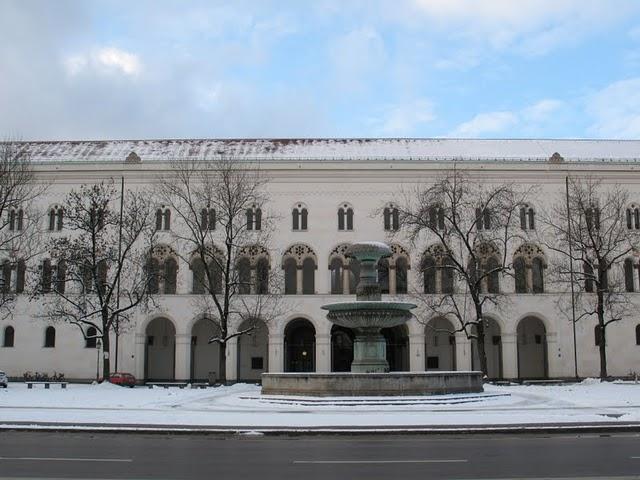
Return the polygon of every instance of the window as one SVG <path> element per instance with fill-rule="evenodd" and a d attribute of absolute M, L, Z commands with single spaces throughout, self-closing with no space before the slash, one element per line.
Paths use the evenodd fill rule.
<path fill-rule="evenodd" d="M 316 264 L 313 258 L 309 257 L 304 259 L 302 266 L 302 294 L 315 294 L 315 276 Z"/>
<path fill-rule="evenodd" d="M 15 333 L 15 329 L 11 326 L 7 326 L 4 330 L 3 347 L 14 347 Z"/>
<path fill-rule="evenodd" d="M 423 289 L 424 293 L 429 294 L 436 293 L 436 265 L 435 260 L 432 256 L 428 256 L 423 258 L 422 265 L 421 264 L 423 275 Z"/>
<path fill-rule="evenodd" d="M 171 212 L 169 208 L 163 205 L 156 210 L 156 231 L 169 231 L 171 227 Z"/>
<path fill-rule="evenodd" d="M 544 263 L 542 259 L 536 256 L 532 261 L 532 289 L 533 293 L 544 293 Z"/>
<path fill-rule="evenodd" d="M 626 209 L 626 225 L 628 229 L 639 230 L 640 228 L 640 208 L 637 204 L 633 204 Z"/>
<path fill-rule="evenodd" d="M 636 345 L 640 345 L 640 324 L 638 324 L 635 329 L 635 331 Z"/>
<path fill-rule="evenodd" d="M 261 226 L 262 214 L 261 208 L 254 205 L 246 210 L 246 230 L 255 230 L 257 231 L 261 230 Z"/>
<path fill-rule="evenodd" d="M 600 228 L 600 209 L 593 205 L 585 209 L 585 216 L 586 224 L 588 231 L 599 230 Z"/>
<path fill-rule="evenodd" d="M 306 231 L 308 227 L 308 212 L 307 207 L 300 203 L 295 206 L 292 211 L 292 229 L 295 231 Z"/>
<path fill-rule="evenodd" d="M 89 327 L 86 332 L 85 343 L 85 348 L 96 348 L 97 342 L 97 329 L 94 327 Z"/>
<path fill-rule="evenodd" d="M 491 216 L 490 209 L 483 206 L 479 206 L 481 207 L 476 208 L 475 216 L 476 220 L 476 226 L 477 230 L 491 230 Z"/>
<path fill-rule="evenodd" d="M 63 260 L 59 260 L 56 269 L 55 288 L 56 292 L 61 293 L 61 294 L 65 293 L 66 285 L 66 262 Z"/>
<path fill-rule="evenodd" d="M 514 264 L 515 286 L 516 293 L 527 293 L 527 288 L 526 267 L 524 258 L 519 257 L 514 260 Z"/>
<path fill-rule="evenodd" d="M 41 265 L 41 289 L 42 293 L 51 293 L 51 286 L 53 273 L 50 259 L 45 259 Z"/>
<path fill-rule="evenodd" d="M 256 264 L 256 294 L 267 294 L 269 289 L 268 287 L 269 279 L 269 261 L 265 258 L 260 258 Z"/>
<path fill-rule="evenodd" d="M 148 259 L 146 266 L 147 284 L 148 292 L 151 294 L 159 294 L 159 283 L 160 267 L 158 259 L 152 257 Z"/>
<path fill-rule="evenodd" d="M 444 210 L 441 206 L 437 205 L 431 205 L 428 210 L 428 214 L 429 228 L 432 230 L 444 230 L 445 227 Z"/>
<path fill-rule="evenodd" d="M 238 260 L 237 265 L 238 284 L 239 284 L 238 292 L 241 294 L 251 294 L 251 274 L 250 261 L 247 257 L 243 257 Z"/>
<path fill-rule="evenodd" d="M 19 209 L 13 208 L 9 210 L 8 217 L 8 225 L 10 231 L 19 231 L 23 230 L 24 214 L 23 209 L 19 208 Z"/>
<path fill-rule="evenodd" d="M 201 258 L 196 258 L 191 262 L 192 278 L 192 294 L 205 294 L 206 276 L 204 264 Z"/>
<path fill-rule="evenodd" d="M 201 209 L 200 220 L 200 226 L 202 231 L 211 231 L 215 230 L 216 220 L 216 215 L 214 209 L 209 207 Z"/>
<path fill-rule="evenodd" d="M 594 341 L 596 346 L 601 346 L 603 341 L 604 336 L 603 334 L 603 330 L 600 325 L 596 325 L 594 328 Z"/>
<path fill-rule="evenodd" d="M 443 260 L 440 268 L 441 278 L 441 292 L 447 294 L 454 294 L 454 262 L 452 258 L 446 255 Z"/>
<path fill-rule="evenodd" d="M 427 356 L 427 369 L 438 369 L 439 367 L 439 357 L 437 356 Z M 433 337 L 436 338 L 438 337 Z"/>
<path fill-rule="evenodd" d="M 170 257 L 165 260 L 164 265 L 164 294 L 176 294 L 177 286 L 177 273 L 178 267 L 177 263 L 175 259 Z"/>
<path fill-rule="evenodd" d="M 432 246 L 423 257 L 421 264 L 423 287 L 423 292 L 428 294 L 439 293 L 450 294 L 454 293 L 454 263 L 453 259 L 449 257 L 443 247 L 439 246 Z"/>
<path fill-rule="evenodd" d="M 285 289 L 285 294 L 292 295 L 297 294 L 297 269 L 296 260 L 293 258 L 287 258 L 284 263 Z"/>
<path fill-rule="evenodd" d="M 90 213 L 90 226 L 92 231 L 101 231 L 104 227 L 105 211 L 102 209 L 97 209 L 93 208 Z"/>
<path fill-rule="evenodd" d="M 523 204 L 520 208 L 520 225 L 522 230 L 535 230 L 535 211 L 531 206 L 527 204 Z"/>
<path fill-rule="evenodd" d="M 594 292 L 594 272 L 592 267 L 589 263 L 585 261 L 583 265 L 584 279 L 584 286 L 585 292 L 592 293 Z"/>
<path fill-rule="evenodd" d="M 343 294 L 343 262 L 341 258 L 337 258 L 333 258 L 330 264 L 331 290 L 331 294 Z"/>
<path fill-rule="evenodd" d="M 251 360 L 251 369 L 254 370 L 261 370 L 265 367 L 263 367 L 264 364 L 263 357 L 252 357 Z"/>
<path fill-rule="evenodd" d="M 343 204 L 338 210 L 338 231 L 349 231 L 353 230 L 353 219 L 354 215 L 353 208 L 347 204 Z"/>
<path fill-rule="evenodd" d="M 49 231 L 61 231 L 63 227 L 63 219 L 64 213 L 62 207 L 56 205 L 50 209 L 48 215 L 49 223 L 48 227 Z"/>
<path fill-rule="evenodd" d="M 47 348 L 54 348 L 55 346 L 56 334 L 55 328 L 51 326 L 50 326 L 46 328 L 45 333 L 45 340 L 44 347 Z"/>
<path fill-rule="evenodd" d="M 485 264 L 485 268 L 487 273 L 487 289 L 488 293 L 499 293 L 499 270 L 500 266 L 497 258 L 492 256 L 488 258 Z"/>
<path fill-rule="evenodd" d="M 396 206 L 392 204 L 390 204 L 384 208 L 383 213 L 383 222 L 385 231 L 395 231 L 399 230 L 399 212 Z"/>
<path fill-rule="evenodd" d="M 10 260 L 3 260 L 0 271 L 0 290 L 3 293 L 8 293 L 11 291 L 11 287 L 12 267 Z"/>
<path fill-rule="evenodd" d="M 378 262 L 377 273 L 378 283 L 382 294 L 390 294 L 389 275 L 389 262 L 387 258 L 381 258 Z"/>
<path fill-rule="evenodd" d="M 624 262 L 624 270 L 625 288 L 627 292 L 634 292 L 634 267 L 632 259 L 627 258 Z"/>
<path fill-rule="evenodd" d="M 396 294 L 408 294 L 408 268 L 409 268 L 407 260 L 405 257 L 399 257 L 396 261 L 395 273 L 396 277 Z"/>
<path fill-rule="evenodd" d="M 21 259 L 17 261 L 16 278 L 16 285 L 15 289 L 16 293 L 24 293 L 25 284 L 26 270 L 26 265 L 25 260 Z"/>

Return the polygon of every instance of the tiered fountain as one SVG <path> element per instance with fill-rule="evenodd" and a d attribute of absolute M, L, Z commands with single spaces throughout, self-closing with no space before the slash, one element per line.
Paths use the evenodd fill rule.
<path fill-rule="evenodd" d="M 337 325 L 351 329 L 355 332 L 354 355 L 350 373 L 266 373 L 262 375 L 262 394 L 273 394 L 333 396 L 400 395 L 420 395 L 450 393 L 483 392 L 481 372 L 444 371 L 430 372 L 389 372 L 389 365 L 386 359 L 386 342 L 379 330 L 404 324 L 412 318 L 411 310 L 417 308 L 415 304 L 404 302 L 382 301 L 380 287 L 377 280 L 377 264 L 380 258 L 391 256 L 391 250 L 386 244 L 375 242 L 354 243 L 345 254 L 360 261 L 360 277 L 356 292 L 356 301 L 335 303 L 322 306 L 328 312 L 327 319 Z"/>

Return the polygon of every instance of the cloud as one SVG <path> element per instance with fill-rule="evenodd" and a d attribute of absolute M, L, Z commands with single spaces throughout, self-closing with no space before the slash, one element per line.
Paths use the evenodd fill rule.
<path fill-rule="evenodd" d="M 513 126 L 518 123 L 518 118 L 513 112 L 505 111 L 496 111 L 477 114 L 470 120 L 459 125 L 453 131 L 449 136 L 458 137 L 475 137 L 482 136 L 486 134 L 494 134 L 502 132 L 508 128 Z"/>
<path fill-rule="evenodd" d="M 590 133 L 598 137 L 611 138 L 640 138 L 640 77 L 635 77 L 612 83 L 591 95 L 587 99 L 586 112 L 592 119 L 592 123 L 588 129 Z"/>
<path fill-rule="evenodd" d="M 69 75 L 77 75 L 86 71 L 91 70 L 104 73 L 118 73 L 130 76 L 135 76 L 139 74 L 141 70 L 141 63 L 139 57 L 132 53 L 112 47 L 106 47 L 98 49 L 86 54 L 69 55 L 64 61 L 65 67 Z"/>
<path fill-rule="evenodd" d="M 525 121 L 534 122 L 543 122 L 549 120 L 551 116 L 564 106 L 565 103 L 559 100 L 553 99 L 543 99 L 532 105 L 523 109 L 522 112 L 522 116 Z"/>
<path fill-rule="evenodd" d="M 435 118 L 432 102 L 428 99 L 420 98 L 412 101 L 400 104 L 391 105 L 387 107 L 380 117 L 370 119 L 368 122 L 374 134 L 385 136 L 409 136 L 415 134 L 418 128 L 427 123 L 432 122 Z"/>

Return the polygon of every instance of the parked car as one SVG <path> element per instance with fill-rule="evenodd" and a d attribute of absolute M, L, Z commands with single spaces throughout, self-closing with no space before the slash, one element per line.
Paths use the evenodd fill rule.
<path fill-rule="evenodd" d="M 123 372 L 113 372 L 109 378 L 109 382 L 116 385 L 132 387 L 136 386 L 136 378 L 132 374 Z"/>
<path fill-rule="evenodd" d="M 5 372 L 4 371 L 0 371 L 0 386 L 4 387 L 2 388 L 7 388 L 8 386 L 8 378 Z"/>

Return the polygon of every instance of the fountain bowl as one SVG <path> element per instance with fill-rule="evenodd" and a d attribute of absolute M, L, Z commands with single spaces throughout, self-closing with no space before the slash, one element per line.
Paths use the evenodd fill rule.
<path fill-rule="evenodd" d="M 327 318 L 333 323 L 340 326 L 352 329 L 361 328 L 389 328 L 404 324 L 413 317 L 410 310 L 417 307 L 415 304 L 405 302 L 383 301 L 352 301 L 348 302 L 342 302 L 324 305 L 321 308 L 329 311 Z"/>

